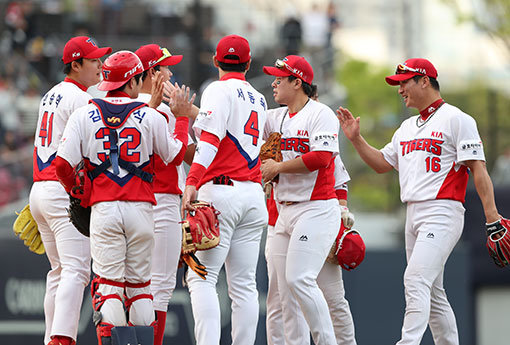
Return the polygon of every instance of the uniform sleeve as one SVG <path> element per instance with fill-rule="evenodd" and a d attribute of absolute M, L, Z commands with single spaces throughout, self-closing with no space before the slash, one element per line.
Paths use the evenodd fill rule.
<path fill-rule="evenodd" d="M 335 189 L 339 189 L 343 185 L 350 181 L 350 177 L 347 170 L 346 169 L 340 156 L 341 155 L 337 155 L 334 160 L 335 167 L 334 171 L 335 183 Z"/>
<path fill-rule="evenodd" d="M 275 132 L 279 130 L 275 128 L 275 119 L 278 115 L 278 113 L 277 109 L 271 109 L 267 110 L 267 116 L 262 139 L 267 141 L 267 139 L 272 132 Z"/>
<path fill-rule="evenodd" d="M 392 141 L 385 146 L 381 151 L 385 160 L 391 165 L 398 171 L 398 154 L 397 150 L 398 148 L 397 144 L 398 140 L 398 134 L 400 130 L 400 127 L 394 134 L 392 138 Z"/>
<path fill-rule="evenodd" d="M 202 96 L 199 113 L 193 126 L 196 137 L 199 138 L 202 131 L 206 131 L 217 136 L 221 141 L 226 135 L 226 126 L 228 122 L 230 105 L 230 96 L 225 88 L 221 86 L 220 82 L 214 82 L 207 87 Z"/>
<path fill-rule="evenodd" d="M 339 131 L 339 122 L 333 112 L 328 108 L 323 108 L 317 115 L 312 118 L 312 121 L 309 135 L 310 141 L 310 151 L 324 151 L 333 152 L 333 156 L 337 155 L 339 151 L 338 135 Z"/>
<path fill-rule="evenodd" d="M 179 153 L 183 147 L 183 142 L 173 137 L 172 136 L 168 129 L 166 121 L 163 116 L 157 114 L 154 110 L 150 109 L 153 120 L 153 129 L 154 133 L 153 138 L 153 144 L 154 152 L 167 164 L 172 161 Z M 185 130 L 184 138 L 187 134 L 187 124 L 185 128 L 176 123 L 174 135 L 178 138 L 182 137 L 182 131 Z"/>
<path fill-rule="evenodd" d="M 65 160 L 74 168 L 82 159 L 81 143 L 82 139 L 79 120 L 80 118 L 80 113 L 79 109 L 72 113 L 66 125 L 62 136 L 59 145 L 57 152 L 57 156 L 59 156 Z"/>
<path fill-rule="evenodd" d="M 484 148 L 477 128 L 476 121 L 469 115 L 462 113 L 460 115 L 453 118 L 451 125 L 457 152 L 457 161 L 461 162 L 469 160 L 478 160 L 485 161 Z"/>

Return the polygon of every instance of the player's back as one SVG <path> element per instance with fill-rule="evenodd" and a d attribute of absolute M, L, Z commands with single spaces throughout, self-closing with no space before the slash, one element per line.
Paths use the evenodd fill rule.
<path fill-rule="evenodd" d="M 252 87 L 247 81 L 235 78 L 222 80 L 211 83 L 203 93 L 200 112 L 194 127 L 198 132 L 207 131 L 217 136 L 220 140 L 218 151 L 202 180 L 201 185 L 216 176 L 225 175 L 234 180 L 260 182 L 261 178 L 260 169 L 260 163 L 258 157 L 262 143 L 262 137 L 266 120 L 266 101 L 263 95 Z"/>
<path fill-rule="evenodd" d="M 101 100 L 92 100 L 89 105 L 80 109 L 72 114 L 62 142 L 71 141 L 71 145 L 64 143 L 58 153 L 73 165 L 78 163 L 82 156 L 91 168 L 97 168 L 104 162 L 110 162 L 110 154 L 116 146 L 118 151 L 119 167 L 107 163 L 107 169 L 95 177 L 93 181 L 91 204 L 100 201 L 122 200 L 143 201 L 155 202 L 151 184 L 122 166 L 120 159 L 132 166 L 149 174 L 153 174 L 153 153 L 159 153 L 167 162 L 175 157 L 182 146 L 169 144 L 170 139 L 165 118 L 142 102 L 135 102 L 131 99 L 123 97 L 114 97 Z M 81 152 L 74 153 L 66 147 L 81 147 Z M 112 141 L 112 136 L 117 139 Z M 124 108 L 122 112 L 118 110 Z"/>
<path fill-rule="evenodd" d="M 52 180 L 57 181 L 55 169 L 53 162 L 56 156 L 57 149 L 65 127 L 70 116 L 74 110 L 87 104 L 91 97 L 82 86 L 67 78 L 66 80 L 56 85 L 45 94 L 40 103 L 34 143 L 33 177 L 34 181 Z"/>

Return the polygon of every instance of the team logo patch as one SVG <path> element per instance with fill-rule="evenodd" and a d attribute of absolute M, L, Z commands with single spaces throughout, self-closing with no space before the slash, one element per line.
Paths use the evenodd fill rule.
<path fill-rule="evenodd" d="M 107 122 L 110 122 L 112 124 L 120 123 L 121 121 L 122 120 L 118 117 L 108 117 L 107 120 Z"/>
<path fill-rule="evenodd" d="M 108 76 L 110 72 L 109 70 L 103 70 L 103 76 L 106 81 L 108 78 Z"/>

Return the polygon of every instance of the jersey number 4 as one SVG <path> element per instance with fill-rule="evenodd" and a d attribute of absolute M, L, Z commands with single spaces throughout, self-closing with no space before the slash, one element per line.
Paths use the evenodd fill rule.
<path fill-rule="evenodd" d="M 45 111 L 41 120 L 40 130 L 39 131 L 39 135 L 38 135 L 41 139 L 41 145 L 44 146 L 50 146 L 52 141 L 52 137 L 53 119 L 54 115 L 53 111 L 48 117 L 49 112 Z"/>
<path fill-rule="evenodd" d="M 244 126 L 244 133 L 250 136 L 252 136 L 252 143 L 255 147 L 257 145 L 259 137 L 258 116 L 257 112 L 252 110 L 248 119 L 245 125 Z"/>

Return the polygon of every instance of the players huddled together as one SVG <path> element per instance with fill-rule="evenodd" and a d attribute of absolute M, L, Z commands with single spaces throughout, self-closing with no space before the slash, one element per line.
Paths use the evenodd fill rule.
<path fill-rule="evenodd" d="M 220 271 L 224 266 L 231 305 L 232 344 L 254 345 L 259 314 L 256 271 L 262 234 L 267 227 L 265 254 L 268 276 L 266 324 L 267 345 L 307 345 L 312 341 L 317 345 L 356 345 L 355 329 L 342 278 L 342 269 L 351 270 L 362 262 L 366 249 L 347 206 L 349 176 L 339 154 L 339 135 L 344 135 L 368 165 L 379 173 L 398 171 L 402 202 L 407 204 L 405 233 L 407 265 L 404 277 L 406 308 L 399 345 L 418 344 L 429 324 L 436 344 L 459 345 L 455 316 L 443 287 L 444 265 L 463 232 L 464 198 L 470 170 L 480 197 L 493 246 L 506 235 L 508 224 L 496 208 L 491 180 L 486 170 L 483 146 L 474 119 L 440 97 L 437 69 L 427 59 L 410 59 L 398 66 L 395 74 L 386 78 L 387 84 L 396 85 L 407 107 L 416 108 L 420 113 L 404 121 L 388 144 L 380 150 L 367 143 L 360 133 L 360 119 L 341 106 L 335 112 L 318 100 L 313 68 L 303 56 L 291 55 L 276 60 L 274 66 L 264 66 L 263 72 L 274 78 L 271 84 L 277 108 L 269 110 L 265 96 L 251 86 L 245 75 L 252 65 L 249 41 L 238 35 L 227 35 L 218 42 L 212 61 L 219 77 L 205 89 L 197 106 L 188 87 L 170 83 L 171 68 L 184 58 L 156 44 L 144 45 L 134 52 L 123 50 L 112 53 L 109 47 L 100 48 L 89 36 L 72 37 L 63 48 L 64 80 L 49 90 L 41 100 L 33 155 L 34 177 L 28 208 L 36 222 L 51 268 L 47 275 L 44 305 L 46 325 L 44 345 L 76 345 L 82 295 L 93 271 L 91 291 L 98 345 L 163 344 L 167 309 L 175 287 L 178 267 L 183 265 L 181 222 L 194 214 L 197 199 L 215 207 L 221 240 L 213 248 L 192 254 L 195 261 L 207 270 L 206 276 L 191 265 L 185 274 L 193 311 L 196 345 L 220 344 L 221 320 L 217 288 Z M 90 238 L 80 234 L 69 220 L 67 210 L 71 198 L 90 211 Z M 263 144 L 274 133 L 278 133 L 276 148 L 281 154 L 278 158 L 258 159 Z M 507 265 L 510 255 L 499 247 L 494 250 L 501 266 Z M 94 84 L 107 95 L 94 99 L 86 90 Z M 187 176 L 182 162 L 190 166 Z"/>

